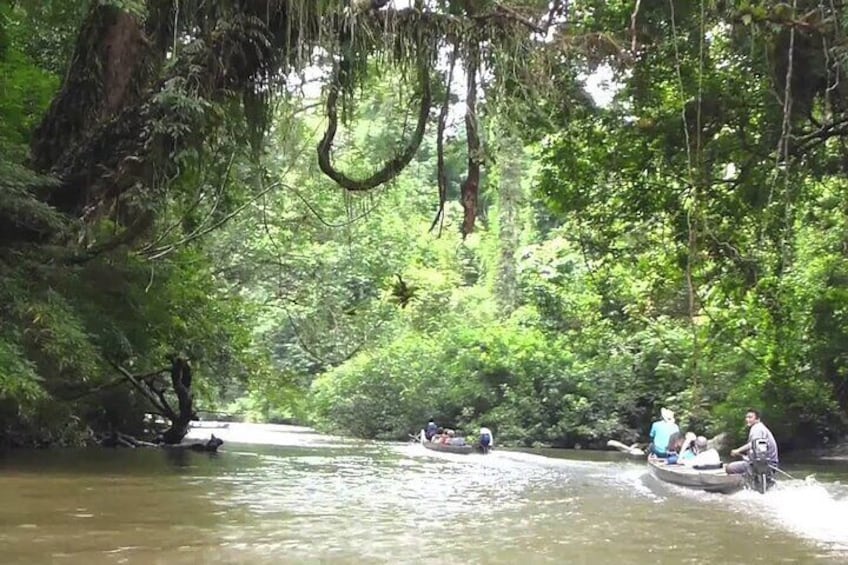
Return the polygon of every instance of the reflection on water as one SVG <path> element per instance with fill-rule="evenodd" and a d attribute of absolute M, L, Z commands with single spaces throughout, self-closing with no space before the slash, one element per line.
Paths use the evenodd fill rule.
<path fill-rule="evenodd" d="M 9 453 L 0 462 L 0 489 L 5 494 L 0 509 L 0 548 L 4 563 L 285 563 L 336 562 L 469 563 L 597 563 L 771 563 L 792 562 L 843 563 L 848 559 L 848 489 L 834 482 L 786 481 L 766 496 L 745 492 L 728 496 L 692 492 L 655 481 L 641 464 L 619 460 L 614 455 L 567 452 L 544 453 L 568 458 L 555 458 L 533 453 L 499 451 L 487 456 L 440 454 L 415 445 L 379 444 L 318 435 L 303 428 L 233 425 L 226 429 L 194 430 L 195 438 L 208 437 L 210 431 L 228 441 L 219 454 L 154 450 L 79 450 Z"/>

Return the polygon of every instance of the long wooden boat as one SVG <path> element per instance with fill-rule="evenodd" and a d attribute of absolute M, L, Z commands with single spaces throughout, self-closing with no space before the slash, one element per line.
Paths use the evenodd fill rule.
<path fill-rule="evenodd" d="M 426 448 L 435 451 L 460 454 L 469 454 L 474 451 L 474 447 L 471 445 L 457 445 L 445 444 L 437 442 L 424 441 L 420 443 Z"/>
<path fill-rule="evenodd" d="M 706 470 L 701 470 L 678 464 L 667 464 L 664 459 L 648 458 L 648 464 L 654 476 L 662 481 L 681 486 L 711 492 L 715 492 L 728 494 L 742 489 L 745 485 L 745 477 L 741 474 L 727 474 L 724 467 Z"/>

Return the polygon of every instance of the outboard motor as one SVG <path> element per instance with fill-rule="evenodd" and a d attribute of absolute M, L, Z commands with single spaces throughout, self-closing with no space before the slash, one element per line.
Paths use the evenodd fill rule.
<path fill-rule="evenodd" d="M 752 487 L 763 495 L 773 482 L 773 470 L 767 456 L 768 452 L 768 442 L 764 439 L 757 439 L 752 442 L 750 453 L 750 467 Z"/>

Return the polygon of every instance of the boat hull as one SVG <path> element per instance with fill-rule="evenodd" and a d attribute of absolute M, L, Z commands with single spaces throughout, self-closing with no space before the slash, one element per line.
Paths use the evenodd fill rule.
<path fill-rule="evenodd" d="M 469 454 L 474 451 L 474 447 L 470 445 L 454 445 L 425 441 L 421 443 L 425 448 L 436 451 L 459 454 Z"/>
<path fill-rule="evenodd" d="M 660 480 L 679 486 L 705 491 L 729 494 L 744 488 L 745 476 L 740 474 L 727 474 L 724 468 L 707 470 L 699 470 L 681 465 L 667 465 L 663 459 L 649 459 L 648 464 L 653 475 Z"/>

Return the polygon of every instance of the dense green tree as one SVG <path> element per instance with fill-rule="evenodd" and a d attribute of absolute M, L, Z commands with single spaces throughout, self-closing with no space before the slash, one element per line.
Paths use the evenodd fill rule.
<path fill-rule="evenodd" d="M 88 428 L 140 433 L 143 412 L 160 411 L 177 423 L 168 439 L 179 440 L 195 409 L 226 409 L 250 418 L 298 419 L 368 437 L 403 438 L 429 416 L 466 429 L 485 423 L 507 442 L 570 445 L 640 437 L 661 405 L 671 405 L 693 429 L 740 431 L 739 410 L 760 405 L 781 438 L 816 441 L 845 432 L 848 397 L 845 321 L 846 232 L 844 67 L 846 22 L 840 3 L 799 2 L 449 1 L 234 0 L 225 2 L 103 0 L 88 2 L 10 2 L 0 6 L 0 427 L 5 444 L 76 443 Z M 166 376 L 174 354 L 190 358 L 195 374 L 189 399 Z M 616 81 L 610 105 L 595 104 L 582 79 L 600 71 Z"/>
<path fill-rule="evenodd" d="M 460 181 L 450 174 L 464 208 L 463 231 L 470 234 L 477 219 L 483 155 L 475 106 L 485 87 L 477 80 L 484 67 L 497 78 L 554 54 L 536 35 L 553 21 L 546 2 L 419 2 L 401 8 L 384 1 L 151 2 L 103 0 L 83 3 L 4 3 L 0 47 L 3 69 L 0 261 L 3 265 L 3 391 L 8 442 L 45 441 L 23 416 L 38 399 L 64 409 L 52 422 L 62 429 L 73 414 L 98 427 L 125 426 L 112 416 L 129 413 L 119 405 L 104 419 L 87 413 L 103 407 L 104 395 L 114 400 L 113 376 L 122 377 L 136 389 L 117 401 L 143 408 L 144 400 L 179 424 L 166 439 L 179 439 L 193 413 L 176 381 L 172 392 L 156 384 L 168 356 L 185 354 L 194 362 L 197 399 L 212 403 L 262 389 L 270 348 L 293 375 L 273 380 L 285 388 L 300 378 L 339 364 L 365 345 L 370 330 L 386 321 L 388 307 L 370 304 L 397 277 L 393 295 L 404 306 L 412 296 L 396 257 L 414 242 L 397 238 L 387 254 L 364 253 L 369 244 L 385 243 L 372 228 L 354 221 L 380 198 L 368 195 L 326 202 L 337 225 L 343 208 L 350 246 L 321 245 L 341 232 L 327 229 L 300 230 L 312 195 L 298 195 L 292 181 L 328 191 L 310 179 L 314 165 L 294 177 L 281 171 L 305 162 L 285 153 L 305 140 L 316 147 L 319 172 L 351 193 L 366 193 L 394 180 L 414 159 L 435 106 L 453 97 L 448 86 L 454 68 L 465 70 L 467 168 Z M 302 129 L 316 123 L 293 118 L 280 104 L 299 112 L 298 84 L 316 68 L 322 75 L 323 134 L 316 140 Z M 388 112 L 373 135 L 366 130 L 367 153 L 357 155 L 339 133 L 340 125 L 370 111 L 353 102 L 370 90 L 370 101 Z M 445 187 L 427 192 L 448 199 L 448 156 L 457 145 L 439 128 L 437 176 Z M 265 229 L 241 233 L 220 231 L 241 214 L 255 225 L 260 205 Z M 397 79 L 390 109 L 375 92 L 389 74 Z M 298 340 L 297 353 L 309 362 L 292 362 L 284 348 L 268 347 L 281 340 Z M 284 157 L 270 155 L 265 136 L 301 129 L 272 144 Z M 284 255 L 294 250 L 307 258 L 288 271 Z M 267 324 L 288 300 L 287 325 Z M 454 51 L 450 72 L 437 65 L 440 52 Z M 303 203 L 299 211 L 288 209 L 294 193 Z M 170 407 L 179 396 L 179 415 Z"/>

